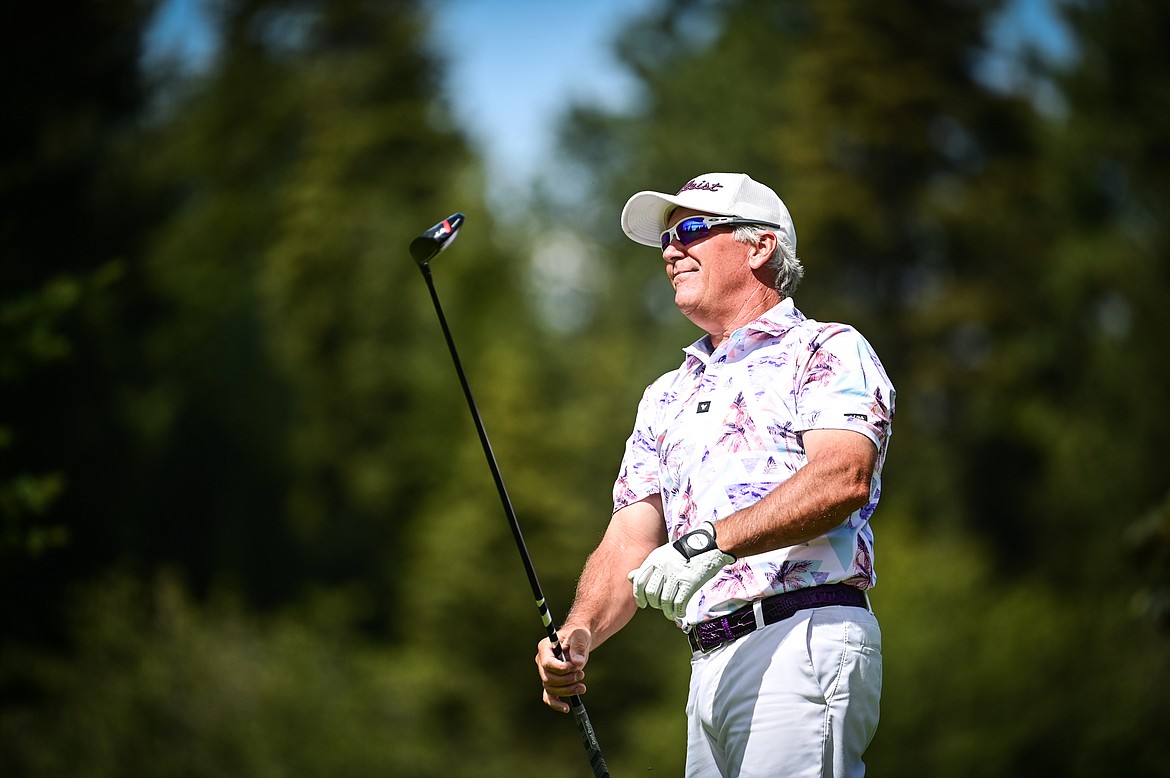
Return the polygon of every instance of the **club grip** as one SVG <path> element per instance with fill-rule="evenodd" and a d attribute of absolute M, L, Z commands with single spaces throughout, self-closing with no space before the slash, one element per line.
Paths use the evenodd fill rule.
<path fill-rule="evenodd" d="M 569 698 L 570 709 L 572 713 L 594 775 L 598 778 L 609 778 L 610 774 L 599 745 L 590 720 L 583 703 L 577 694 Z"/>
<path fill-rule="evenodd" d="M 583 745 L 596 778 L 609 778 L 609 772 L 594 730 L 582 699 L 578 694 L 566 698 L 573 716 Z M 560 644 L 558 636 L 549 616 L 545 623 L 549 630 L 549 638 L 553 652 L 557 659 L 564 661 L 565 656 Z M 544 605 L 543 601 L 539 601 L 538 606 L 542 612 L 542 616 L 547 616 L 548 612 Z"/>

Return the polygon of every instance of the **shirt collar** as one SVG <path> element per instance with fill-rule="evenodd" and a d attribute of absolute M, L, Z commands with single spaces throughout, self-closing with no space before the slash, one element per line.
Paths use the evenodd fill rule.
<path fill-rule="evenodd" d="M 787 297 L 756 319 L 732 332 L 716 351 L 712 346 L 710 335 L 705 335 L 684 349 L 689 366 L 694 367 L 693 361 L 706 365 L 714 358 L 725 359 L 742 353 L 750 349 L 755 342 L 779 336 L 807 318 L 795 307 L 792 297 Z"/>

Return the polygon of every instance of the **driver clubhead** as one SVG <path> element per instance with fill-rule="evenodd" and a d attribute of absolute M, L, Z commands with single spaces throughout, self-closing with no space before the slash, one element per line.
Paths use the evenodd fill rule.
<path fill-rule="evenodd" d="M 457 212 L 431 227 L 415 238 L 411 243 L 409 249 L 413 258 L 420 266 L 425 264 L 453 242 L 465 219 L 464 214 Z"/>

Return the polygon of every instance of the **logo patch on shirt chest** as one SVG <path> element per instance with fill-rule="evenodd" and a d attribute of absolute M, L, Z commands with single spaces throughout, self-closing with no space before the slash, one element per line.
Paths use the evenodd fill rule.
<path fill-rule="evenodd" d="M 700 401 L 697 406 L 696 413 L 706 413 L 710 411 L 711 401 Z"/>

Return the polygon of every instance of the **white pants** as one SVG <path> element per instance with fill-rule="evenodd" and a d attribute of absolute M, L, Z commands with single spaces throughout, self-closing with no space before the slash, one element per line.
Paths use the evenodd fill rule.
<path fill-rule="evenodd" d="M 854 778 L 865 774 L 862 755 L 877 729 L 882 676 L 881 633 L 875 616 L 863 607 L 829 606 L 800 611 L 786 620 L 770 625 L 708 654 L 694 653 L 687 710 L 688 726 L 687 778 Z"/>

